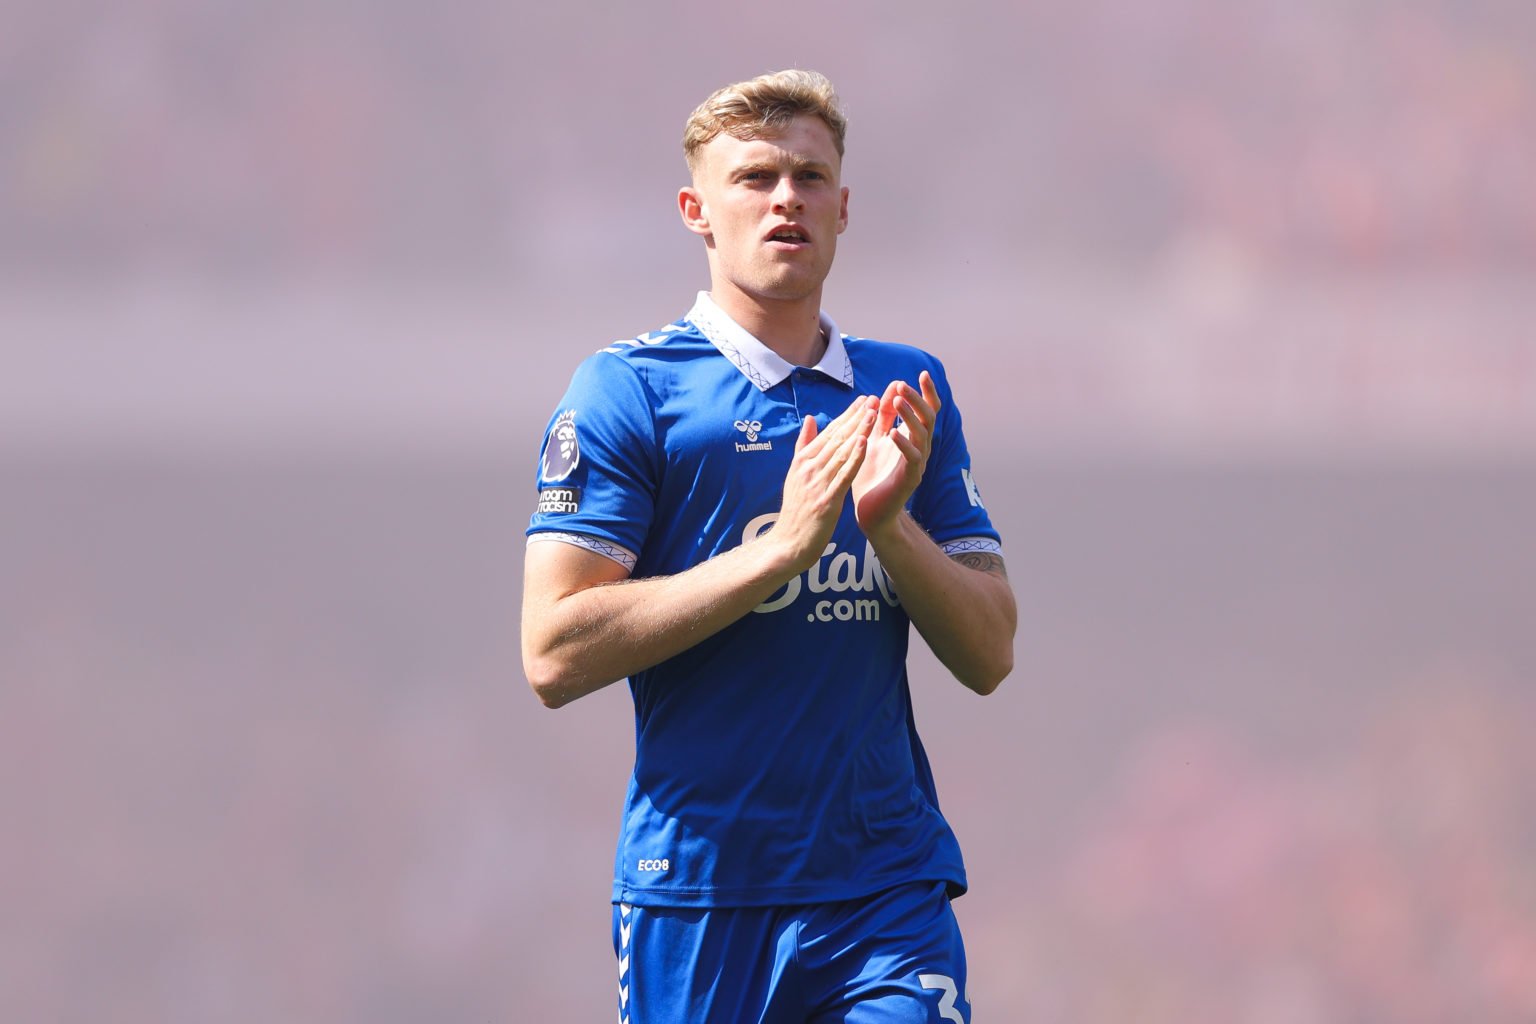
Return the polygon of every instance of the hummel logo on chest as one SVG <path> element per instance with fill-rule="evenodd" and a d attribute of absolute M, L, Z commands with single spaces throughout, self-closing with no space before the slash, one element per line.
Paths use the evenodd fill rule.
<path fill-rule="evenodd" d="M 768 441 L 758 441 L 759 434 L 762 429 L 762 422 L 755 420 L 735 420 L 734 427 L 745 435 L 748 443 L 736 442 L 735 447 L 737 452 L 764 451 L 772 450 L 772 443 Z"/>

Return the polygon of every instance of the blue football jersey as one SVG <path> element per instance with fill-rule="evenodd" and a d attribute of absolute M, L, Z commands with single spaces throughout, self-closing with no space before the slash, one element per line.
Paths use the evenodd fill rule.
<path fill-rule="evenodd" d="M 630 678 L 638 744 L 616 858 L 613 900 L 645 906 L 755 906 L 853 899 L 901 883 L 931 878 L 963 892 L 965 873 L 958 843 L 940 811 L 929 766 L 915 727 L 905 665 L 910 624 L 898 594 L 856 523 L 850 500 L 821 559 L 743 618 L 684 652 Z M 972 474 L 958 409 L 939 360 L 916 348 L 844 336 L 823 314 L 828 350 L 816 368 L 797 367 L 778 357 L 702 294 L 685 319 L 595 353 L 579 366 L 547 429 L 538 467 L 538 503 L 528 540 L 579 544 L 625 565 L 634 578 L 676 574 L 759 535 L 775 522 L 802 417 L 815 416 L 822 427 L 862 394 L 881 394 L 892 379 L 916 384 L 921 370 L 930 371 L 942 400 L 925 475 L 907 507 L 914 518 L 948 552 L 1001 549 Z"/>

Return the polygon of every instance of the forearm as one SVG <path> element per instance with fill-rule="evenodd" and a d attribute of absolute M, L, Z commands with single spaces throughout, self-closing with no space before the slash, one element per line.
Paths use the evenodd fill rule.
<path fill-rule="evenodd" d="M 993 556 L 994 568 L 973 567 L 950 558 L 905 511 L 869 538 L 883 567 L 894 583 L 905 611 L 935 654 L 960 682 L 981 695 L 991 693 L 1012 669 L 1017 613 L 1013 591 L 1001 568 L 1001 560 Z"/>
<path fill-rule="evenodd" d="M 783 503 L 769 531 L 673 576 L 626 580 L 617 564 L 597 555 L 550 540 L 530 545 L 524 566 L 523 659 L 529 682 L 546 706 L 558 707 L 687 650 L 747 614 L 820 557 L 836 525 L 853 478 L 861 465 L 875 414 L 874 398 L 856 400 L 822 432 L 813 417 L 804 418 L 784 486 Z"/>
<path fill-rule="evenodd" d="M 674 576 L 619 580 L 564 592 L 557 588 L 539 603 L 525 602 L 522 628 L 524 667 L 532 686 L 545 705 L 556 708 L 685 651 L 749 613 L 800 570 L 767 538 L 732 549 Z"/>

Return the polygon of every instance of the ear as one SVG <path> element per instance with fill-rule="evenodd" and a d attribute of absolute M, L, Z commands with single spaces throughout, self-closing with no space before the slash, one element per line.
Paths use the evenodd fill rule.
<path fill-rule="evenodd" d="M 848 223 L 848 206 L 849 190 L 847 186 L 841 187 L 841 199 L 839 216 L 836 229 L 837 234 L 841 234 L 846 230 Z"/>
<path fill-rule="evenodd" d="M 694 186 L 687 186 L 680 189 L 678 195 L 678 205 L 680 214 L 684 224 L 689 230 L 699 235 L 708 236 L 711 232 L 708 213 L 701 193 Z"/>

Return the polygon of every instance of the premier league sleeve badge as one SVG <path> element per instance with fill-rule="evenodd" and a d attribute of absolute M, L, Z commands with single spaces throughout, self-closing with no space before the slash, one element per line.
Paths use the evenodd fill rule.
<path fill-rule="evenodd" d="M 545 446 L 541 464 L 541 483 L 546 484 L 558 483 L 569 478 L 580 463 L 580 449 L 575 422 L 576 410 L 566 410 L 558 415 L 551 428 Z"/>

